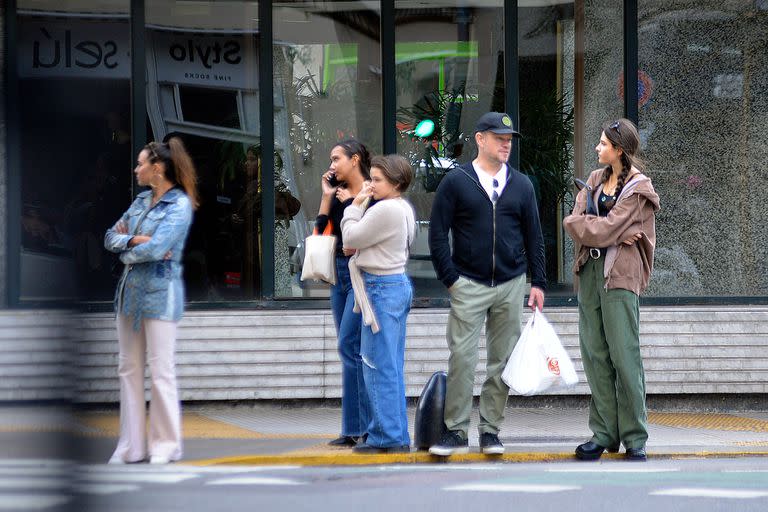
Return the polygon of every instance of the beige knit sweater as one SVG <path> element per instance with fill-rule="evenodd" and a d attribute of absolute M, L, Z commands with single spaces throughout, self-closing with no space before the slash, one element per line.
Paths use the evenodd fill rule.
<path fill-rule="evenodd" d="M 341 226 L 345 249 L 356 249 L 359 253 L 356 261 L 359 268 L 371 274 L 382 275 L 404 273 L 409 255 L 409 247 L 413 242 L 416 228 L 414 211 L 410 203 L 401 198 L 379 201 L 365 211 L 354 204 L 346 207 Z"/>

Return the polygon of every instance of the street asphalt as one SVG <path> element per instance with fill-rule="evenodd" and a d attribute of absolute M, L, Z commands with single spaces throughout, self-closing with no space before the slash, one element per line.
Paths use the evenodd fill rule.
<path fill-rule="evenodd" d="M 477 409 L 473 412 L 470 434 L 470 453 L 444 459 L 415 448 L 409 453 L 368 455 L 360 455 L 347 448 L 332 448 L 326 443 L 340 433 L 340 407 L 321 404 L 290 405 L 269 403 L 242 404 L 185 404 L 183 413 L 184 459 L 177 464 L 204 466 L 225 465 L 271 466 L 280 465 L 316 466 L 390 464 L 448 463 L 565 461 L 574 459 L 574 448 L 591 437 L 587 422 L 588 412 L 585 408 L 543 407 L 509 408 L 499 436 L 506 447 L 503 455 L 489 456 L 479 453 L 477 434 Z M 89 464 L 106 462 L 115 446 L 119 427 L 119 413 L 116 407 L 82 409 L 38 404 L 0 404 L 0 458 L 58 458 L 76 460 Z M 650 459 L 715 457 L 768 456 L 768 411 L 706 412 L 668 412 L 651 410 L 649 414 L 649 437 L 647 451 Z M 603 455 L 604 460 L 624 459 L 623 453 Z M 411 406 L 409 418 L 412 436 L 415 408 Z"/>

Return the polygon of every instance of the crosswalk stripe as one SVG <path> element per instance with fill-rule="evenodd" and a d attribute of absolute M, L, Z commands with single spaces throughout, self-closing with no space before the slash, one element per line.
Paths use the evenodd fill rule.
<path fill-rule="evenodd" d="M 543 484 L 539 485 L 535 484 L 515 484 L 493 483 L 470 483 L 453 486 L 445 487 L 444 490 L 449 491 L 463 491 L 486 492 L 508 492 L 531 493 L 548 493 L 568 491 L 581 490 L 581 486 L 551 485 Z"/>
<path fill-rule="evenodd" d="M 199 475 L 193 474 L 165 473 L 96 473 L 82 476 L 81 480 L 89 482 L 109 482 L 120 483 L 124 482 L 139 483 L 176 483 L 195 478 Z"/>
<path fill-rule="evenodd" d="M 126 492 L 138 490 L 140 486 L 127 484 L 79 484 L 74 487 L 75 492 L 80 494 L 105 495 L 114 494 L 120 492 Z"/>
<path fill-rule="evenodd" d="M 429 464 L 423 465 L 402 465 L 382 466 L 374 469 L 380 471 L 397 471 L 402 470 L 410 472 L 423 471 L 427 472 L 432 471 L 455 471 L 459 472 L 464 471 L 470 472 L 491 471 L 499 472 L 499 465 L 476 465 L 472 464 L 464 465 Z M 371 471 L 371 468 L 362 467 L 353 469 L 363 472 Z"/>
<path fill-rule="evenodd" d="M 0 459 L 0 466 L 18 467 L 19 466 L 70 466 L 75 464 L 75 461 L 60 459 Z"/>
<path fill-rule="evenodd" d="M 26 478 L 22 477 L 16 478 L 9 478 L 5 477 L 0 480 L 0 489 L 59 489 L 69 487 L 69 480 L 53 478 Z"/>
<path fill-rule="evenodd" d="M 672 488 L 651 492 L 650 495 L 661 496 L 696 497 L 715 498 L 722 498 L 745 499 L 764 497 L 768 497 L 768 491 L 749 490 L 741 489 L 723 489 L 701 488 Z"/>
<path fill-rule="evenodd" d="M 300 482 L 293 480 L 281 478 L 261 477 L 233 477 L 206 482 L 206 485 L 269 485 L 282 486 L 303 485 L 303 482 Z"/>
<path fill-rule="evenodd" d="M 59 476 L 64 477 L 69 473 L 63 468 L 39 467 L 18 467 L 8 468 L 0 466 L 0 475 L 21 476 L 35 476 L 39 475 L 48 476 Z"/>
<path fill-rule="evenodd" d="M 40 510 L 64 504 L 70 500 L 70 496 L 60 495 L 40 495 L 4 494 L 0 496 L 0 510 L 11 510 L 15 511 L 28 510 Z"/>
<path fill-rule="evenodd" d="M 176 473 L 204 474 L 237 473 L 294 470 L 299 469 L 302 466 L 194 466 L 172 465 L 126 464 L 128 465 L 111 465 L 102 464 L 98 465 L 93 465 L 81 466 L 77 468 L 78 472 L 85 475 L 93 473 Z"/>
<path fill-rule="evenodd" d="M 606 467 L 584 468 L 548 468 L 547 471 L 553 473 L 633 473 L 656 473 L 679 472 L 679 468 L 622 468 L 611 465 Z"/>

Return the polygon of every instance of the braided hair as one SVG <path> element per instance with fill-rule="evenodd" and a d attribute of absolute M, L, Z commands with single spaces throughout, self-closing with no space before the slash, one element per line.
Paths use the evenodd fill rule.
<path fill-rule="evenodd" d="M 622 169 L 617 178 L 617 185 L 614 195 L 618 198 L 626 183 L 627 178 L 633 167 L 642 170 L 644 166 L 642 161 L 639 157 L 640 140 L 638 130 L 633 122 L 625 118 L 621 118 L 615 121 L 610 121 L 603 124 L 602 129 L 603 132 L 614 148 L 622 150 L 621 157 Z M 603 169 L 601 183 L 606 183 L 613 173 L 613 169 L 610 164 Z"/>

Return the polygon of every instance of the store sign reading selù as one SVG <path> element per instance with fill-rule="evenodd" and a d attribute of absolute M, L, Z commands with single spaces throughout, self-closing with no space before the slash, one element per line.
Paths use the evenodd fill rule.
<path fill-rule="evenodd" d="M 22 18 L 20 25 L 21 38 L 19 75 L 23 78 L 48 77 L 129 79 L 131 69 L 128 23 L 121 20 L 102 22 L 54 19 L 43 21 Z M 256 89 L 257 66 L 256 59 L 244 59 L 243 50 L 250 42 L 255 47 L 252 35 L 230 35 L 170 32 L 159 29 L 147 29 L 147 46 L 153 50 L 154 58 L 147 63 L 155 66 L 158 81 L 182 84 L 226 85 L 227 88 Z"/>

